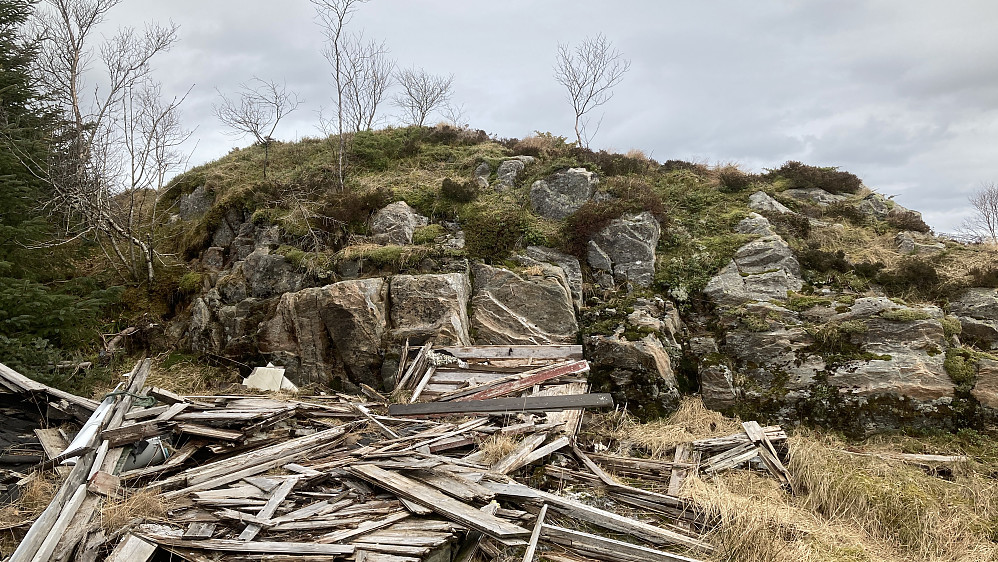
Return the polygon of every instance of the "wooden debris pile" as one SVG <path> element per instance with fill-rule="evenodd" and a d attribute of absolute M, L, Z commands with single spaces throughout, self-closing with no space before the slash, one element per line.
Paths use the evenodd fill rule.
<path fill-rule="evenodd" d="M 145 360 L 134 368 L 127 390 L 106 400 L 107 408 L 97 410 L 99 429 L 87 443 L 49 507 L 30 527 L 10 561 L 75 560 L 147 561 L 159 552 L 182 560 L 349 560 L 396 562 L 489 560 L 514 556 L 529 560 L 541 553 L 561 560 L 688 561 L 713 551 L 704 536 L 714 525 L 681 492 L 682 479 L 692 470 L 719 471 L 758 458 L 768 466 L 785 436 L 779 429 L 746 425 L 745 435 L 690 443 L 674 461 L 629 458 L 585 451 L 576 438 L 586 409 L 613 406 L 609 395 L 589 394 L 580 346 L 497 346 L 433 349 L 430 345 L 405 350 L 391 406 L 372 388 L 363 389 L 369 400 L 341 395 L 284 400 L 243 396 L 186 397 L 143 385 L 150 366 Z M 102 525 L 101 510 L 142 494 L 155 498 L 167 516 L 136 513 L 130 523 L 112 528 Z M 669 487 L 658 492 L 626 482 L 658 479 Z M 167 458 L 144 467 L 138 460 L 160 454 L 148 447 L 159 447 Z M 135 404 L 143 395 L 156 398 L 156 405 Z"/>

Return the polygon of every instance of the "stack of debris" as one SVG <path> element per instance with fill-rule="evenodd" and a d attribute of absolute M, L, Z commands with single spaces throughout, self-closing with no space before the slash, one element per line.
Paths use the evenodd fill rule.
<path fill-rule="evenodd" d="M 743 463 L 780 463 L 778 446 L 787 438 L 779 429 L 746 424 L 746 434 L 692 443 L 677 449 L 675 462 L 588 453 L 576 438 L 586 408 L 612 407 L 609 395 L 589 394 L 585 378 L 588 367 L 578 346 L 443 348 L 406 348 L 392 405 L 377 399 L 378 392 L 367 387 L 368 400 L 341 395 L 284 400 L 243 396 L 186 397 L 144 386 L 150 363 L 143 361 L 133 370 L 127 390 L 107 398 L 90 420 L 98 425 L 48 509 L 31 526 L 10 561 L 79 559 L 144 562 L 161 550 L 185 560 L 353 560 L 396 562 L 493 560 L 518 548 L 529 561 L 542 549 L 547 558 L 568 561 L 590 558 L 614 561 L 688 561 L 713 549 L 702 537 L 717 524 L 681 495 L 682 479 L 692 471 L 714 472 Z M 168 510 L 168 517 L 153 521 L 138 519 L 120 529 L 103 529 L 97 516 L 100 505 L 138 494 L 154 495 Z M 630 480 L 660 479 L 669 485 L 665 493 L 631 485 L 609 474 Z M 568 483 L 579 483 L 581 492 L 553 493 Z M 142 396 L 155 397 L 157 405 L 136 404 Z"/>

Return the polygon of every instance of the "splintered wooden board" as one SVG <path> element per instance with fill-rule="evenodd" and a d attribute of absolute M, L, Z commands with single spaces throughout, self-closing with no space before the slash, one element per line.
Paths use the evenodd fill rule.
<path fill-rule="evenodd" d="M 478 510 L 471 506 L 448 496 L 432 487 L 397 473 L 385 470 L 370 464 L 361 464 L 350 467 L 351 473 L 398 495 L 432 510 L 444 517 L 480 531 L 508 545 L 520 545 L 525 544 L 520 538 L 530 537 L 530 531 Z"/>
<path fill-rule="evenodd" d="M 407 404 L 392 404 L 389 408 L 389 415 L 393 416 L 465 413 L 522 412 L 556 411 L 571 409 L 598 408 L 613 407 L 612 395 L 606 393 L 542 397 L 504 398 L 458 402 L 438 402 Z"/>

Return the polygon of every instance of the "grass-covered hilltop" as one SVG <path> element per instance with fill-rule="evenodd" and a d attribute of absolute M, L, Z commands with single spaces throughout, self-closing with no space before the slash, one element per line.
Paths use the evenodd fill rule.
<path fill-rule="evenodd" d="M 71 338 L 47 338 L 46 325 L 3 321 L 2 361 L 39 380 L 99 399 L 110 389 L 125 365 L 146 354 L 155 360 L 148 384 L 187 394 L 228 393 L 254 365 L 279 364 L 304 393 L 390 389 L 403 345 L 582 344 L 593 390 L 612 393 L 620 410 L 590 416 L 579 439 L 637 456 L 670 459 L 674 444 L 738 431 L 737 419 L 779 423 L 790 432 L 788 465 L 798 493 L 786 494 L 775 480 L 751 471 L 733 471 L 711 479 L 689 478 L 684 493 L 722 523 L 710 540 L 718 549 L 704 559 L 754 561 L 994 560 L 998 543 L 998 449 L 994 442 L 998 391 L 998 249 L 935 237 L 918 214 L 877 193 L 846 171 L 791 162 L 757 175 L 734 166 L 653 160 L 639 152 L 593 152 L 546 132 L 519 139 L 496 139 L 481 131 L 440 125 L 377 130 L 349 135 L 342 187 L 337 162 L 338 137 L 246 147 L 178 176 L 160 193 L 144 192 L 138 206 L 158 251 L 151 281 L 114 272 L 85 238 L 59 250 L 70 267 L 23 286 L 60 287 L 75 327 Z M 899 453 L 960 455 L 960 462 L 922 465 L 899 461 Z M 18 509 L 33 510 L 30 493 Z"/>

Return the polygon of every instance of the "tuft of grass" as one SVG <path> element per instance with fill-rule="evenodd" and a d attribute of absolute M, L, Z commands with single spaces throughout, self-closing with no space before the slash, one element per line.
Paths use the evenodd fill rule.
<path fill-rule="evenodd" d="M 165 521 L 168 509 L 168 505 L 159 494 L 159 490 L 152 488 L 133 491 L 123 498 L 105 501 L 100 510 L 99 517 L 102 528 L 107 532 L 116 531 L 126 526 L 135 519 L 141 519 L 147 521 Z"/>
<path fill-rule="evenodd" d="M 413 243 L 419 245 L 433 243 L 437 237 L 446 234 L 446 230 L 439 224 L 434 223 L 416 229 L 413 234 Z"/>
<path fill-rule="evenodd" d="M 831 299 L 823 297 L 819 297 L 811 295 L 806 295 L 790 292 L 784 306 L 789 309 L 794 311 L 801 312 L 808 310 L 817 306 L 831 306 Z"/>
<path fill-rule="evenodd" d="M 335 254 L 334 258 L 335 262 L 359 259 L 378 268 L 394 269 L 400 271 L 414 266 L 434 252 L 433 248 L 425 246 L 400 245 L 355 244 L 344 248 Z"/>
<path fill-rule="evenodd" d="M 931 316 L 926 312 L 922 310 L 907 308 L 899 308 L 886 310 L 879 313 L 879 317 L 896 322 L 911 322 L 928 319 Z"/>
<path fill-rule="evenodd" d="M 943 328 L 945 337 L 950 338 L 955 335 L 960 335 L 962 332 L 962 324 L 958 317 L 948 315 L 941 319 L 941 324 Z"/>
<path fill-rule="evenodd" d="M 512 436 L 500 432 L 492 435 L 481 442 L 478 449 L 483 453 L 482 462 L 487 465 L 492 465 L 512 452 L 518 444 L 517 440 Z"/>

